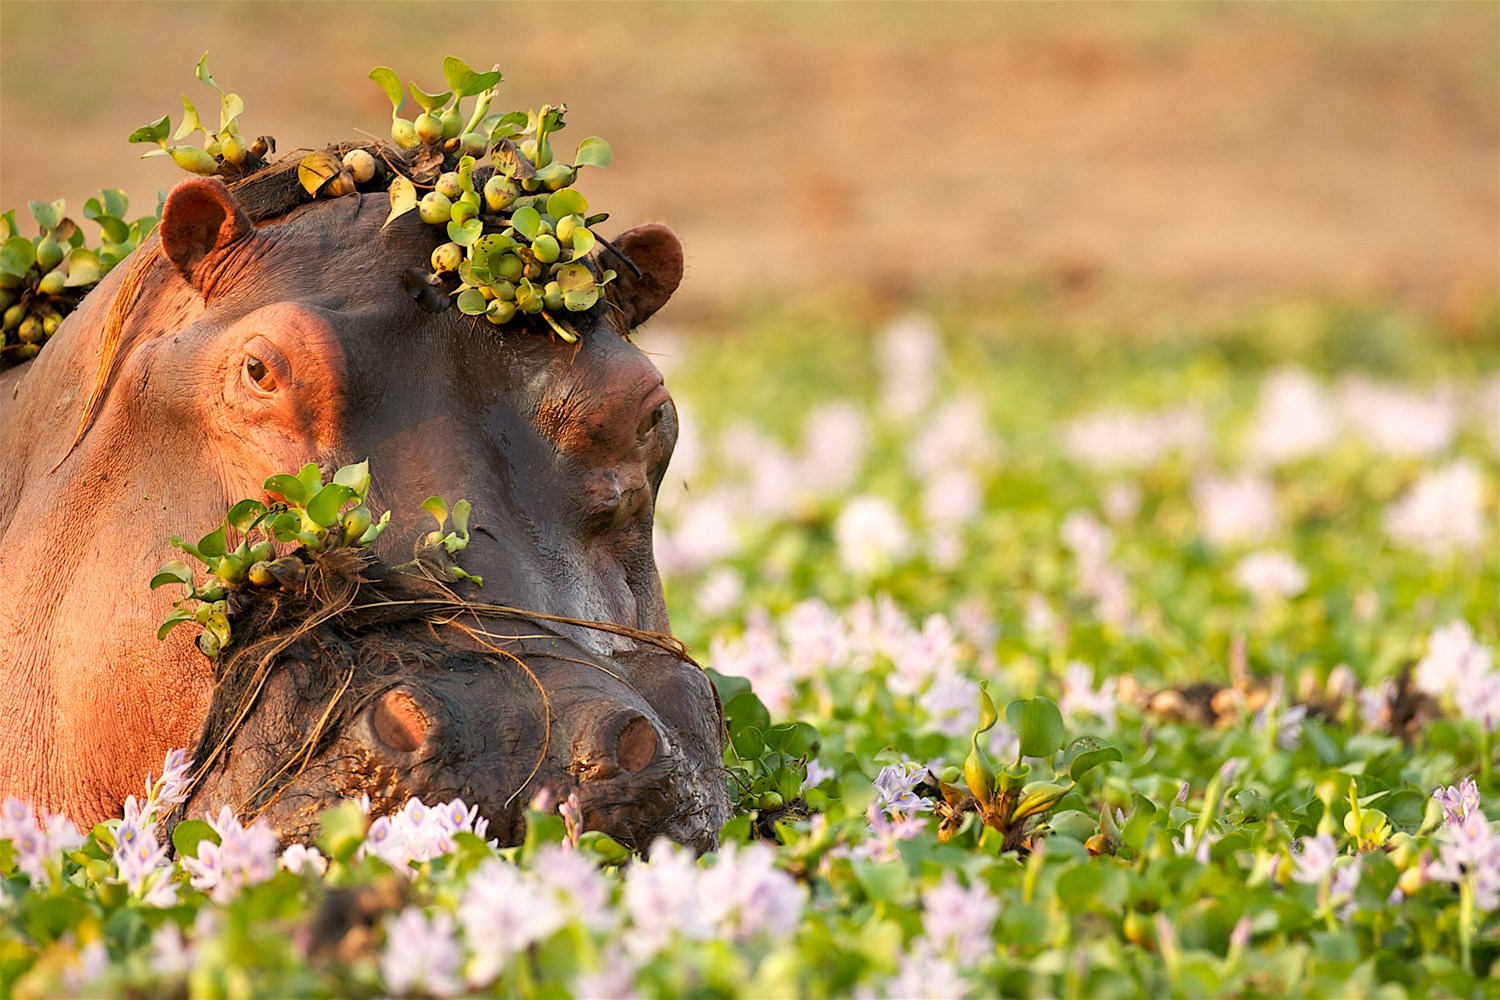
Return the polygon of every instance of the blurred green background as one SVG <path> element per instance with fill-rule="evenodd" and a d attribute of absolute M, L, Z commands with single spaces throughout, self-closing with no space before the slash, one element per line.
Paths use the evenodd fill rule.
<path fill-rule="evenodd" d="M 193 64 L 206 49 L 217 81 L 245 98 L 244 130 L 277 136 L 282 153 L 388 128 L 388 103 L 366 74 L 377 63 L 436 88 L 444 54 L 504 69 L 503 107 L 567 101 L 571 136 L 604 135 L 615 147 L 615 164 L 582 186 L 619 229 L 648 218 L 674 225 L 689 249 L 689 277 L 669 317 L 698 319 L 757 302 L 865 303 L 876 317 L 915 301 L 987 302 L 1001 286 L 1038 289 L 1063 304 L 1109 303 L 1112 310 L 1223 310 L 1286 295 L 1373 299 L 1419 311 L 1462 338 L 1495 295 L 1500 263 L 1500 109 L 1497 62 L 1500 7 L 1493 3 L 1277 4 L 654 4 L 29 2 L 0 2 L 0 206 L 65 195 L 74 209 L 102 186 L 123 186 L 140 209 L 182 176 L 163 160 L 141 161 L 124 140 L 131 128 L 211 93 L 193 78 Z"/>

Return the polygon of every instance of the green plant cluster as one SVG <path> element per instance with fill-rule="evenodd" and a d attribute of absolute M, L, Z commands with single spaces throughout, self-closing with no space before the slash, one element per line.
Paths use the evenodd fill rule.
<path fill-rule="evenodd" d="M 520 315 L 540 316 L 566 342 L 577 340 L 565 314 L 590 310 L 615 272 L 607 270 L 598 275 L 584 260 L 599 242 L 591 228 L 608 216 L 590 213 L 586 198 L 572 187 L 584 166 L 608 167 L 612 156 L 609 145 L 597 136 L 583 139 L 569 164 L 555 157 L 553 137 L 565 127 L 566 106 L 546 106 L 529 112 L 489 113 L 501 72 L 476 73 L 460 60 L 450 56 L 443 64 L 449 91 L 431 95 L 409 82 L 410 96 L 423 111 L 413 122 L 399 116 L 406 98 L 395 72 L 379 66 L 370 74 L 393 103 L 392 139 L 403 149 L 426 145 L 445 149 L 444 169 L 428 192 L 420 195 L 413 179 L 399 175 L 390 182 L 391 220 L 416 208 L 423 222 L 444 227 L 450 241 L 435 249 L 430 260 L 435 278 L 450 286 L 460 311 L 502 326 Z M 475 168 L 488 155 L 494 171 L 482 185 L 475 184 Z M 460 102 L 475 98 L 466 116 Z"/>
<path fill-rule="evenodd" d="M 169 156 L 179 168 L 203 176 L 224 175 L 232 179 L 257 168 L 275 148 L 275 139 L 264 135 L 249 139 L 240 131 L 239 118 L 246 108 L 239 95 L 224 91 L 209 73 L 206 52 L 197 64 L 196 75 L 199 81 L 217 91 L 219 98 L 218 128 L 211 128 L 204 123 L 197 108 L 186 95 L 182 95 L 183 117 L 174 132 L 169 116 L 165 115 L 132 131 L 127 140 L 132 143 L 154 143 L 159 147 L 145 153 L 142 158 Z M 203 133 L 201 146 L 179 144 L 196 132 Z"/>
<path fill-rule="evenodd" d="M 164 564 L 150 582 L 151 589 L 176 583 L 186 590 L 157 632 L 160 640 L 183 622 L 193 621 L 203 627 L 196 643 L 205 655 L 215 658 L 231 641 L 229 594 L 250 587 L 296 589 L 305 574 L 305 561 L 295 554 L 277 556 L 276 543 L 296 544 L 300 550 L 311 555 L 339 545 L 370 546 L 390 524 L 388 510 L 377 523 L 365 503 L 370 485 L 367 461 L 340 468 L 326 484 L 317 463 L 307 463 L 297 474 L 276 474 L 264 481 L 263 488 L 276 499 L 270 505 L 254 498 L 235 502 L 218 527 L 194 543 L 173 535 L 171 544 L 204 565 L 206 579 L 197 584 L 193 569 L 183 560 Z M 231 548 L 231 531 L 239 542 Z"/>
<path fill-rule="evenodd" d="M 375 520 L 367 504 L 371 480 L 367 461 L 339 468 L 326 483 L 317 463 L 307 463 L 296 474 L 280 473 L 267 478 L 262 487 L 271 497 L 270 504 L 251 498 L 234 503 L 218 527 L 194 543 L 173 535 L 170 543 L 203 565 L 205 579 L 197 583 L 193 568 L 183 561 L 170 561 L 149 581 L 152 589 L 178 583 L 186 589 L 158 630 L 160 640 L 179 625 L 192 620 L 203 628 L 196 641 L 201 652 L 212 658 L 218 656 L 232 639 L 233 595 L 254 588 L 296 589 L 304 579 L 308 559 L 335 547 L 371 547 L 391 523 L 389 510 Z M 468 546 L 470 501 L 459 500 L 450 507 L 442 497 L 432 496 L 422 506 L 437 520 L 437 529 L 427 534 L 418 545 L 436 547 L 451 559 Z M 483 583 L 482 579 L 452 564 L 447 569 L 454 578 Z M 296 548 L 278 555 L 277 544 Z"/>
<path fill-rule="evenodd" d="M 0 215 L 0 339 L 0 363 L 31 360 L 83 298 L 121 260 L 155 229 L 160 217 L 160 202 L 155 214 L 126 222 L 129 206 L 125 192 L 109 188 L 85 203 L 83 217 L 100 227 L 100 243 L 89 247 L 81 226 L 67 216 L 65 200 L 28 203 L 39 233 L 31 238 L 20 234 L 14 208 Z"/>
<path fill-rule="evenodd" d="M 377 147 L 348 149 L 341 157 L 329 150 L 312 151 L 298 162 L 298 180 L 311 197 L 339 197 L 382 185 L 389 193 L 391 208 L 387 222 L 415 209 L 427 224 L 443 227 L 449 239 L 431 254 L 431 281 L 467 315 L 483 316 L 493 325 L 505 325 L 519 317 L 539 317 L 553 334 L 570 343 L 578 339 L 567 314 L 590 311 L 616 273 L 585 262 L 600 241 L 591 228 L 607 218 L 607 213 L 590 213 L 586 198 L 573 187 L 583 167 L 608 167 L 613 156 L 607 141 L 594 135 L 581 140 L 569 163 L 556 156 L 553 137 L 565 127 L 566 105 L 546 105 L 531 111 L 491 112 L 491 106 L 502 76 L 498 68 L 479 74 L 457 56 L 444 59 L 445 92 L 429 93 L 411 81 L 404 90 L 394 70 L 377 66 L 370 75 L 392 102 L 391 140 L 408 157 L 387 156 Z M 244 101 L 218 87 L 208 72 L 206 53 L 197 66 L 197 78 L 220 92 L 219 129 L 204 126 L 194 105 L 184 96 L 184 119 L 174 132 L 168 115 L 135 130 L 128 140 L 158 144 L 147 156 L 170 156 L 179 167 L 195 174 L 237 177 L 258 169 L 275 142 L 267 137 L 247 142 L 238 130 Z M 203 131 L 203 148 L 168 143 Z M 408 95 L 421 110 L 414 120 L 400 116 Z M 487 156 L 493 171 L 481 184 L 475 170 Z"/>

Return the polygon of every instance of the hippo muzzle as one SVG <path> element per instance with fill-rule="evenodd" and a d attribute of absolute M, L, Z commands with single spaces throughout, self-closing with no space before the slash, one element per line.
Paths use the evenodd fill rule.
<path fill-rule="evenodd" d="M 373 815 L 392 813 L 414 796 L 430 804 L 461 798 L 488 819 L 490 834 L 509 846 L 525 838 L 525 809 L 539 798 L 556 806 L 575 795 L 584 828 L 602 831 L 638 851 L 661 835 L 703 851 L 712 848 L 729 813 L 723 761 L 723 717 L 713 685 L 696 665 L 671 651 L 643 644 L 607 657 L 585 651 L 545 624 L 520 617 L 431 610 L 432 582 L 402 574 L 383 575 L 365 561 L 341 554 L 315 560 L 299 593 L 261 598 L 238 614 L 234 631 L 245 643 L 220 663 L 214 705 L 195 757 L 206 767 L 183 814 L 194 816 L 227 804 L 244 816 L 262 816 L 288 840 L 306 839 L 317 833 L 319 812 L 342 799 L 368 795 Z"/>

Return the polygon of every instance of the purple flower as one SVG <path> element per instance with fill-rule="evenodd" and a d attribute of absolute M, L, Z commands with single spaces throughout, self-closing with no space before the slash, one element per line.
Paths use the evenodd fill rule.
<path fill-rule="evenodd" d="M 915 787 L 929 778 L 926 767 L 909 762 L 884 766 L 874 782 L 878 793 L 875 805 L 889 814 L 926 812 L 931 809 L 931 801 L 915 793 Z"/>
<path fill-rule="evenodd" d="M 182 858 L 182 866 L 189 872 L 193 887 L 209 891 L 215 902 L 226 903 L 244 889 L 268 880 L 277 873 L 279 841 L 275 833 L 264 820 L 258 820 L 247 828 L 242 826 L 230 807 L 224 806 L 217 817 L 207 816 L 208 822 L 221 839 L 217 845 L 207 840 L 199 841 L 197 858 Z"/>
<path fill-rule="evenodd" d="M 583 819 L 581 809 L 581 801 L 577 792 L 573 790 L 565 801 L 559 805 L 558 812 L 564 821 L 566 837 L 566 844 L 572 849 L 577 849 L 582 829 Z"/>
<path fill-rule="evenodd" d="M 837 777 L 837 771 L 831 767 L 827 767 L 815 759 L 809 759 L 807 766 L 807 775 L 805 783 L 805 788 L 813 788 L 832 778 Z"/>
<path fill-rule="evenodd" d="M 1457 787 L 1451 786 L 1435 790 L 1432 796 L 1442 807 L 1444 814 L 1444 827 L 1460 827 L 1468 816 L 1479 811 L 1480 797 L 1476 783 L 1470 778 L 1464 778 Z"/>
<path fill-rule="evenodd" d="M 1438 833 L 1443 840 L 1439 848 L 1439 857 L 1425 867 L 1424 878 L 1461 884 L 1467 881 L 1473 888 L 1476 907 L 1484 913 L 1500 909 L 1500 837 L 1481 812 L 1474 812 L 1467 815 L 1461 824 L 1443 827 Z"/>
<path fill-rule="evenodd" d="M 868 831 L 870 836 L 853 852 L 876 861 L 892 860 L 899 855 L 896 846 L 899 842 L 921 836 L 927 829 L 927 821 L 916 813 L 896 812 L 888 815 L 873 801 L 867 809 Z"/>
<path fill-rule="evenodd" d="M 453 996 L 462 991 L 463 984 L 459 978 L 462 956 L 455 935 L 453 916 L 438 910 L 428 918 L 417 908 L 409 907 L 386 925 L 386 944 L 380 958 L 380 969 L 387 987 L 394 995 L 409 995 L 414 989 L 423 994 L 439 997 Z"/>
<path fill-rule="evenodd" d="M 154 824 L 138 832 L 124 823 L 119 832 L 129 831 L 137 834 L 128 841 L 117 837 L 117 847 L 113 855 L 120 878 L 128 884 L 132 892 L 139 891 L 146 879 L 167 861 L 167 847 L 157 842 Z"/>
<path fill-rule="evenodd" d="M 1335 840 L 1330 834 L 1320 834 L 1311 838 L 1302 838 L 1297 844 L 1292 857 L 1293 866 L 1292 879 L 1302 884 L 1321 885 L 1331 874 L 1334 862 L 1339 854 Z"/>
<path fill-rule="evenodd" d="M 982 882 L 976 880 L 967 890 L 960 886 L 953 872 L 945 872 L 940 882 L 922 893 L 924 934 L 936 953 L 950 955 L 961 966 L 973 965 L 995 950 L 992 929 L 999 912 L 999 902 Z"/>

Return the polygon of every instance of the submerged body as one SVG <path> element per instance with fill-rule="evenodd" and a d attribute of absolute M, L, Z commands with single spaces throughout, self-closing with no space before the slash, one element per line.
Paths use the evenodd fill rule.
<path fill-rule="evenodd" d="M 485 601 L 665 634 L 669 629 L 651 547 L 654 496 L 675 440 L 675 413 L 658 371 L 624 336 L 665 302 L 682 276 L 681 249 L 671 232 L 655 226 L 629 231 L 615 242 L 641 272 L 625 269 L 609 300 L 578 316 L 579 345 L 495 328 L 452 310 L 434 316 L 414 302 L 402 282 L 405 269 L 422 264 L 443 235 L 409 214 L 385 226 L 387 198 L 369 194 L 316 202 L 255 223 L 219 181 L 196 179 L 180 183 L 169 196 L 159 232 L 90 295 L 36 360 L 0 375 L 0 713 L 0 788 L 88 824 L 115 814 L 169 749 L 196 745 L 214 694 L 213 664 L 197 652 L 188 628 L 154 639 L 171 597 L 145 584 L 172 552 L 169 536 L 208 531 L 240 497 L 260 497 L 266 476 L 316 460 L 327 470 L 369 457 L 374 511 L 393 510 L 393 525 L 375 549 L 389 563 L 407 561 L 424 520 L 420 502 L 431 493 L 473 501 L 473 536 L 462 565 L 485 580 Z M 611 632 L 562 625 L 561 635 L 591 657 L 631 655 L 636 644 Z"/>

